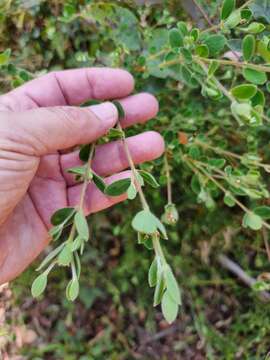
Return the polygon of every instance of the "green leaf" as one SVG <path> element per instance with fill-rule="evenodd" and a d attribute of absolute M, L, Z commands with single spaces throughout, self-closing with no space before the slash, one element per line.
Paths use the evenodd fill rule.
<path fill-rule="evenodd" d="M 132 221 L 132 227 L 137 231 L 140 233 L 147 234 L 152 234 L 156 232 L 157 230 L 157 224 L 155 216 L 148 210 L 142 210 L 136 214 Z"/>
<path fill-rule="evenodd" d="M 167 232 L 166 234 L 166 229 L 162 222 L 155 216 L 153 215 L 155 219 L 157 226 L 158 230 L 161 232 L 162 236 L 166 239 L 168 239 Z"/>
<path fill-rule="evenodd" d="M 85 170 L 86 170 L 85 166 L 80 166 L 76 167 L 70 168 L 65 171 L 68 173 L 70 173 L 83 176 L 85 175 Z"/>
<path fill-rule="evenodd" d="M 242 19 L 241 15 L 241 11 L 237 10 L 234 10 L 226 20 L 224 24 L 225 26 L 225 28 L 232 29 L 236 27 L 241 21 Z"/>
<path fill-rule="evenodd" d="M 88 162 L 90 154 L 91 146 L 91 144 L 87 144 L 82 146 L 79 152 L 79 156 L 80 160 L 84 162 Z"/>
<path fill-rule="evenodd" d="M 165 283 L 164 278 L 162 273 L 161 273 L 159 274 L 158 275 L 157 283 L 156 285 L 154 295 L 154 300 L 153 305 L 154 307 L 160 304 L 165 288 Z"/>
<path fill-rule="evenodd" d="M 211 62 L 208 69 L 208 76 L 211 77 L 213 76 L 219 67 L 219 63 L 216 61 L 215 60 L 211 61 Z"/>
<path fill-rule="evenodd" d="M 249 24 L 249 26 L 245 28 L 237 28 L 243 32 L 245 32 L 255 34 L 259 33 L 265 30 L 265 25 L 261 23 L 256 22 L 252 22 L 254 23 Z"/>
<path fill-rule="evenodd" d="M 243 69 L 243 75 L 246 80 L 254 84 L 258 85 L 262 85 L 267 81 L 267 77 L 266 73 L 246 67 L 246 68 Z"/>
<path fill-rule="evenodd" d="M 268 206 L 258 206 L 260 207 L 256 207 L 253 211 L 255 214 L 266 220 L 270 219 L 270 207 Z"/>
<path fill-rule="evenodd" d="M 201 57 L 206 58 L 209 56 L 209 50 L 207 45 L 203 44 L 204 45 L 199 45 L 195 48 L 195 52 L 197 56 Z"/>
<path fill-rule="evenodd" d="M 155 257 L 149 269 L 148 276 L 148 282 L 150 287 L 154 287 L 157 283 L 157 271 L 158 267 L 157 266 L 157 261 Z"/>
<path fill-rule="evenodd" d="M 71 207 L 67 207 L 58 210 L 52 215 L 51 220 L 52 225 L 56 226 L 67 222 L 69 220 L 70 220 L 75 213 L 75 209 Z"/>
<path fill-rule="evenodd" d="M 62 243 L 48 254 L 36 270 L 36 271 L 40 271 L 41 270 L 52 260 L 58 255 L 65 245 L 65 243 Z"/>
<path fill-rule="evenodd" d="M 153 243 L 152 239 L 149 235 L 145 235 L 147 236 L 144 236 L 144 240 L 142 244 L 149 250 L 152 250 L 153 248 Z"/>
<path fill-rule="evenodd" d="M 254 213 L 252 212 L 247 212 L 249 213 L 245 213 L 242 224 L 244 228 L 248 227 L 252 229 L 253 230 L 257 230 L 261 229 L 263 224 L 262 223 L 262 218 Z"/>
<path fill-rule="evenodd" d="M 227 41 L 224 35 L 216 34 L 218 35 L 210 35 L 202 42 L 208 47 L 210 56 L 215 56 L 219 54 L 224 48 L 227 42 Z"/>
<path fill-rule="evenodd" d="M 232 103 L 231 106 L 232 113 L 246 120 L 248 120 L 250 119 L 252 115 L 251 113 L 252 109 L 250 104 L 246 103 L 237 103 L 236 101 Z"/>
<path fill-rule="evenodd" d="M 127 196 L 129 200 L 131 200 L 135 199 L 137 194 L 137 190 L 134 184 L 133 185 L 132 181 L 127 191 Z"/>
<path fill-rule="evenodd" d="M 78 297 L 79 293 L 79 283 L 77 278 L 73 278 L 68 284 L 66 288 L 66 296 L 68 300 L 73 301 Z"/>
<path fill-rule="evenodd" d="M 57 260 L 58 260 L 58 264 L 61 266 L 67 266 L 71 263 L 72 259 L 72 253 L 70 247 L 67 245 L 65 245 L 65 246 L 60 253 Z"/>
<path fill-rule="evenodd" d="M 44 291 L 47 285 L 47 276 L 44 272 L 43 274 L 39 275 L 34 281 L 31 288 L 31 292 L 33 297 L 37 297 L 41 295 Z"/>
<path fill-rule="evenodd" d="M 122 130 L 115 128 L 111 128 L 108 133 L 108 137 L 111 139 L 121 139 L 123 136 L 124 132 Z"/>
<path fill-rule="evenodd" d="M 266 63 L 269 63 L 270 61 L 270 56 L 269 41 L 268 37 L 264 36 L 263 38 L 258 41 L 257 42 L 256 50 L 257 54 L 261 56 Z"/>
<path fill-rule="evenodd" d="M 148 172 L 143 170 L 139 170 L 139 173 L 142 177 L 146 183 L 147 183 L 154 188 L 158 188 L 159 186 L 158 182 L 156 180 L 152 174 Z"/>
<path fill-rule="evenodd" d="M 49 235 L 53 238 L 54 241 L 57 241 L 60 237 L 64 228 L 64 227 L 61 223 L 60 225 L 52 227 L 49 231 Z"/>
<path fill-rule="evenodd" d="M 256 94 L 257 90 L 257 86 L 250 84 L 241 84 L 243 85 L 239 85 L 231 89 L 231 92 L 234 97 L 239 100 L 246 100 L 251 98 Z"/>
<path fill-rule="evenodd" d="M 208 164 L 213 167 L 221 169 L 225 165 L 226 161 L 225 159 L 217 158 L 212 158 L 208 160 Z"/>
<path fill-rule="evenodd" d="M 165 283 L 166 285 L 167 291 L 170 296 L 173 300 L 175 302 L 180 305 L 181 305 L 181 296 L 179 287 L 172 271 L 170 267 L 168 266 L 164 272 Z"/>
<path fill-rule="evenodd" d="M 0 53 L 0 66 L 7 65 L 9 61 L 11 53 L 11 49 L 6 49 L 4 52 Z"/>
<path fill-rule="evenodd" d="M 77 212 L 75 215 L 74 220 L 77 232 L 78 232 L 79 236 L 85 240 L 86 242 L 89 238 L 89 229 L 87 221 L 83 213 L 81 212 Z"/>
<path fill-rule="evenodd" d="M 190 36 L 194 39 L 192 40 L 197 41 L 199 37 L 200 31 L 198 28 L 193 28 L 190 33 Z"/>
<path fill-rule="evenodd" d="M 111 29 L 113 36 L 114 41 L 121 47 L 124 45 L 127 49 L 134 51 L 140 50 L 140 46 L 141 38 L 139 29 L 138 24 L 138 20 L 134 13 L 128 9 L 124 7 L 120 6 L 114 6 L 113 8 L 116 15 L 116 19 L 112 15 L 111 20 L 108 16 L 108 20 L 110 19 L 110 21 L 114 20 L 111 26 Z"/>
<path fill-rule="evenodd" d="M 104 191 L 106 195 L 111 196 L 118 196 L 123 194 L 127 192 L 128 189 L 131 184 L 131 179 L 129 178 L 124 178 L 126 179 L 121 179 L 114 182 L 107 186 L 106 185 L 105 191 Z"/>
<path fill-rule="evenodd" d="M 223 20 L 227 19 L 235 8 L 235 0 L 224 0 L 223 3 L 221 11 L 221 20 Z"/>
<path fill-rule="evenodd" d="M 161 307 L 162 309 L 162 313 L 167 322 L 170 324 L 177 318 L 178 310 L 179 309 L 178 304 L 173 301 L 168 292 L 166 290 L 162 298 Z"/>
<path fill-rule="evenodd" d="M 253 56 L 255 53 L 256 44 L 255 37 L 252 35 L 246 35 L 243 40 L 242 44 L 242 48 L 243 56 L 245 61 L 249 61 Z"/>
<path fill-rule="evenodd" d="M 265 105 L 265 99 L 264 92 L 262 90 L 258 89 L 257 92 L 251 100 L 252 106 L 254 107 L 258 105 L 264 107 Z"/>
<path fill-rule="evenodd" d="M 83 243 L 84 241 L 84 239 L 82 237 L 78 236 L 74 239 L 74 240 L 71 245 L 70 250 L 73 252 L 79 249 Z"/>
<path fill-rule="evenodd" d="M 178 29 L 174 28 L 169 31 L 169 38 L 170 46 L 173 48 L 182 47 L 183 45 L 183 38 L 181 33 Z"/>
<path fill-rule="evenodd" d="M 234 197 L 229 194 L 231 193 L 226 193 L 223 200 L 224 202 L 227 206 L 231 207 L 235 206 L 236 202 L 235 204 L 235 199 L 233 198 Z"/>
<path fill-rule="evenodd" d="M 92 179 L 94 183 L 99 190 L 104 193 L 106 188 L 106 184 L 103 179 L 103 178 L 99 176 L 99 175 L 94 172 L 93 173 L 93 179 Z"/>
<path fill-rule="evenodd" d="M 111 102 L 116 106 L 118 113 L 118 118 L 121 119 L 125 118 L 125 112 L 123 107 L 120 102 L 115 100 L 116 101 Z M 117 129 L 110 129 L 113 130 L 118 130 L 116 131 L 121 132 L 121 137 L 123 134 L 124 133 L 120 131 L 122 130 Z"/>
<path fill-rule="evenodd" d="M 186 24 L 184 21 L 181 21 L 177 22 L 177 27 L 181 33 L 183 37 L 184 36 L 187 36 L 189 32 Z"/>
<path fill-rule="evenodd" d="M 184 60 L 187 64 L 191 64 L 192 62 L 192 54 L 189 50 L 185 48 L 181 48 L 180 51 L 181 55 L 182 55 Z"/>

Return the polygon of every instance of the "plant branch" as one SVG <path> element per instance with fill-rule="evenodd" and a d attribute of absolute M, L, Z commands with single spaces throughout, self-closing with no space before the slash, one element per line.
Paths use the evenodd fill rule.
<path fill-rule="evenodd" d="M 122 141 L 124 149 L 129 165 L 130 168 L 132 172 L 132 177 L 140 197 L 141 202 L 143 209 L 148 210 L 149 210 L 149 206 L 142 190 L 142 189 L 141 185 L 137 179 L 137 172 L 132 158 L 126 141 L 125 134 L 121 126 L 120 121 L 118 121 L 117 126 L 117 127 L 122 133 Z"/>
<path fill-rule="evenodd" d="M 244 62 L 240 62 L 232 60 L 214 59 L 199 57 L 196 58 L 200 60 L 201 61 L 207 63 L 212 63 L 210 62 L 215 61 L 220 64 L 225 65 L 229 65 L 241 68 L 246 67 L 251 68 L 255 70 L 267 72 L 270 72 L 270 66 L 266 66 L 257 64 L 248 63 Z"/>
<path fill-rule="evenodd" d="M 88 184 L 89 184 L 89 173 L 91 169 L 91 166 L 95 148 L 95 144 L 94 142 L 91 146 L 91 148 L 88 161 L 85 167 L 84 180 L 82 186 L 78 208 L 79 211 L 83 211 L 85 196 Z M 76 228 L 75 223 L 73 223 L 71 229 L 70 234 L 68 238 L 68 242 L 72 242 L 74 239 L 76 232 Z"/>
<path fill-rule="evenodd" d="M 170 169 L 168 161 L 168 155 L 166 151 L 165 150 L 164 159 L 165 171 L 166 175 L 167 185 L 167 198 L 168 204 L 172 204 L 172 189 L 171 182 Z"/>
<path fill-rule="evenodd" d="M 222 185 L 210 174 L 202 167 L 201 167 L 198 163 L 196 168 L 196 161 L 186 156 L 182 158 L 186 159 L 186 161 L 187 165 L 196 173 L 202 174 L 211 181 L 225 194 L 229 191 Z M 232 198 L 237 205 L 246 213 L 251 213 L 253 212 L 249 209 L 235 197 L 231 195 Z M 269 224 L 262 220 L 262 223 L 265 228 L 270 229 L 270 225 Z"/>
<path fill-rule="evenodd" d="M 226 255 L 220 254 L 218 258 L 219 263 L 226 269 L 233 273 L 235 275 L 245 284 L 250 287 L 251 287 L 256 283 L 256 279 L 255 279 L 247 274 L 239 265 L 227 257 Z M 265 291 L 261 291 L 260 293 L 259 291 L 259 296 L 262 301 L 269 302 L 270 300 L 270 296 L 269 292 Z"/>

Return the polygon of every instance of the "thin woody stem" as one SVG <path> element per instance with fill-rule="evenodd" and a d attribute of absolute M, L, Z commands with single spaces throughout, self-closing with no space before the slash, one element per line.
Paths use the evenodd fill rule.
<path fill-rule="evenodd" d="M 210 149 L 220 154 L 226 155 L 226 156 L 235 158 L 239 160 L 243 160 L 245 158 L 241 155 L 237 154 L 230 151 L 215 147 L 209 144 L 202 142 L 198 140 L 195 140 L 194 143 L 202 147 L 203 148 Z M 267 166 L 269 169 L 270 165 L 270 164 L 267 164 L 259 162 L 255 160 L 250 160 L 249 162 L 259 167 L 261 167 L 265 169 Z"/>
<path fill-rule="evenodd" d="M 168 157 L 167 152 L 165 152 L 164 159 L 165 170 L 166 174 L 167 184 L 167 198 L 168 204 L 172 204 L 172 190 L 171 181 L 170 170 L 168 161 Z"/>
<path fill-rule="evenodd" d="M 225 194 L 227 193 L 227 189 L 222 185 L 210 174 L 202 167 L 199 165 L 195 166 L 195 162 L 194 160 L 187 157 L 185 157 L 187 165 L 196 173 L 202 174 L 211 181 Z M 232 194 L 231 196 L 237 205 L 246 213 L 251 213 L 253 212 L 249 209 L 243 204 L 235 197 Z M 270 225 L 264 221 L 262 221 L 263 226 L 268 229 L 270 229 Z"/>
<path fill-rule="evenodd" d="M 91 169 L 91 166 L 94 153 L 95 149 L 95 144 L 92 144 L 90 152 L 88 161 L 86 167 L 85 166 L 84 180 L 80 197 L 79 207 L 79 211 L 83 210 L 85 196 L 87 188 L 89 181 L 89 173 Z"/>
<path fill-rule="evenodd" d="M 84 181 L 82 186 L 82 190 L 80 195 L 80 199 L 79 203 L 78 208 L 79 211 L 83 211 L 85 196 L 88 184 L 89 184 L 89 172 L 91 169 L 91 165 L 94 153 L 95 148 L 95 144 L 93 143 L 91 147 L 91 148 L 88 161 L 86 167 L 85 165 Z M 71 228 L 70 234 L 68 238 L 68 242 L 72 242 L 74 239 L 76 232 L 76 227 L 74 222 Z"/>
<path fill-rule="evenodd" d="M 148 210 L 149 210 L 149 206 L 142 190 L 142 188 L 138 180 L 137 179 L 137 172 L 127 144 L 126 140 L 125 135 L 121 126 L 120 122 L 118 121 L 117 127 L 122 133 L 122 141 L 124 149 L 130 168 L 132 172 L 133 180 L 138 191 L 140 199 L 143 209 Z"/>
<path fill-rule="evenodd" d="M 125 153 L 128 160 L 129 165 L 132 172 L 133 180 L 138 191 L 140 198 L 141 203 L 144 210 L 150 210 L 149 206 L 145 197 L 141 186 L 138 180 L 137 179 L 137 172 L 131 155 L 126 141 L 125 134 L 119 121 L 118 120 L 117 127 L 122 133 L 122 141 Z M 157 233 L 153 235 L 153 245 L 156 256 L 159 256 L 164 264 L 166 264 L 167 263 L 162 249 L 160 244 L 159 237 L 158 233 Z"/>
<path fill-rule="evenodd" d="M 251 68 L 255 70 L 267 72 L 270 72 L 270 66 L 266 66 L 257 64 L 248 63 L 244 62 L 240 62 L 231 60 L 213 59 L 200 57 L 196 57 L 201 61 L 207 63 L 212 63 L 210 62 L 215 61 L 223 65 L 229 65 L 241 68 L 246 67 Z"/>

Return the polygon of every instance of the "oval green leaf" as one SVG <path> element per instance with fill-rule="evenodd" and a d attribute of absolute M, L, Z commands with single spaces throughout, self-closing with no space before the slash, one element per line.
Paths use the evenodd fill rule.
<path fill-rule="evenodd" d="M 68 284 L 66 288 L 66 296 L 68 300 L 73 301 L 78 297 L 79 291 L 79 283 L 77 278 L 73 278 Z"/>
<path fill-rule="evenodd" d="M 149 269 L 148 276 L 148 282 L 150 287 L 154 287 L 157 283 L 157 271 L 158 267 L 157 266 L 157 261 L 155 257 Z"/>
<path fill-rule="evenodd" d="M 37 297 L 41 295 L 44 291 L 47 285 L 47 275 L 43 273 L 44 274 L 39 275 L 34 281 L 31 288 L 31 292 L 33 297 Z"/>
<path fill-rule="evenodd" d="M 68 221 L 75 213 L 75 209 L 71 207 L 67 207 L 58 210 L 52 215 L 51 220 L 52 225 L 54 225 L 54 226 L 62 224 Z"/>
<path fill-rule="evenodd" d="M 221 20 L 223 20 L 227 19 L 235 8 L 235 0 L 224 0 L 223 3 L 221 11 Z"/>
<path fill-rule="evenodd" d="M 137 231 L 140 233 L 148 234 L 152 234 L 156 232 L 157 230 L 157 224 L 155 216 L 148 210 L 142 210 L 136 214 L 132 221 L 132 227 Z"/>
<path fill-rule="evenodd" d="M 106 183 L 104 181 L 100 176 L 93 172 L 92 173 L 93 177 L 92 179 L 94 183 L 99 190 L 104 193 L 106 187 Z"/>
<path fill-rule="evenodd" d="M 169 39 L 170 45 L 172 48 L 179 47 L 183 46 L 183 38 L 181 33 L 178 29 L 174 28 L 169 31 Z"/>
<path fill-rule="evenodd" d="M 258 206 L 260 207 L 256 207 L 253 211 L 254 213 L 262 218 L 268 220 L 266 219 L 270 219 L 270 207 L 268 206 Z"/>
<path fill-rule="evenodd" d="M 252 69 L 247 67 L 248 68 L 244 68 L 242 73 L 245 79 L 250 82 L 257 85 L 263 85 L 267 80 L 267 76 L 264 72 Z"/>
<path fill-rule="evenodd" d="M 165 291 L 164 296 L 163 294 L 161 305 L 162 313 L 167 322 L 170 324 L 176 319 L 178 312 L 178 308 L 179 310 L 178 304 L 174 302 L 168 292 L 169 291 Z"/>
<path fill-rule="evenodd" d="M 251 98 L 255 95 L 257 91 L 257 87 L 255 85 L 251 84 L 241 84 L 243 85 L 239 85 L 231 89 L 231 92 L 234 97 L 239 100 L 247 100 Z"/>
<path fill-rule="evenodd" d="M 89 238 L 89 229 L 87 221 L 83 213 L 81 212 L 77 212 L 75 215 L 74 220 L 77 232 L 78 232 L 79 236 L 85 240 L 86 242 Z"/>
<path fill-rule="evenodd" d="M 244 215 L 242 223 L 243 227 L 248 227 L 252 229 L 253 230 L 257 230 L 261 229 L 263 224 L 262 222 L 262 218 L 256 214 L 252 212 L 249 212 Z"/>
<path fill-rule="evenodd" d="M 159 184 L 152 174 L 148 172 L 143 170 L 139 170 L 139 173 L 142 177 L 146 183 L 147 183 L 154 188 L 158 188 L 159 186 Z"/>
<path fill-rule="evenodd" d="M 127 179 L 121 179 L 114 182 L 106 187 L 104 192 L 105 192 L 106 195 L 111 196 L 118 196 L 123 194 L 126 193 L 131 183 L 131 179 L 129 178 L 125 178 Z"/>
<path fill-rule="evenodd" d="M 255 37 L 252 35 L 246 35 L 243 40 L 242 44 L 242 48 L 243 56 L 245 60 L 245 61 L 249 61 L 253 56 L 255 52 L 256 44 Z"/>
<path fill-rule="evenodd" d="M 174 275 L 170 267 L 168 266 L 164 273 L 166 287 L 169 294 L 173 301 L 180 305 L 181 303 L 181 296 L 179 287 Z"/>

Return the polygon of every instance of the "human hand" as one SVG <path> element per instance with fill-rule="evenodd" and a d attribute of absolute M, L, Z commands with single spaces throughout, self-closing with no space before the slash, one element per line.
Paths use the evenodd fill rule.
<path fill-rule="evenodd" d="M 125 117 L 122 121 L 122 126 L 127 127 L 139 122 L 144 122 L 155 116 L 158 110 L 157 100 L 151 95 L 144 93 L 128 96 L 133 91 L 133 77 L 124 70 L 104 68 L 89 68 L 50 73 L 26 84 L 0 97 L 0 266 L 0 284 L 11 280 L 23 271 L 47 245 L 50 240 L 48 233 L 50 226 L 50 217 L 57 209 L 78 204 L 81 188 L 65 170 L 80 164 L 77 151 L 63 154 L 57 152 L 82 144 L 89 143 L 102 136 L 117 122 L 117 109 L 112 103 L 108 102 L 86 108 L 74 107 L 90 99 L 104 99 L 123 98 L 120 102 L 125 112 Z M 128 172 L 120 172 L 129 166 L 120 142 L 116 141 L 108 144 L 98 146 L 93 161 L 93 169 L 102 176 L 110 176 L 105 180 L 109 183 L 123 177 L 128 177 Z M 128 144 L 135 163 L 153 160 L 161 155 L 164 149 L 164 144 L 160 135 L 154 131 L 145 133 L 128 138 Z M 97 212 L 125 199 L 125 195 L 109 199 L 91 183 L 87 190 L 85 206 L 86 214 Z"/>

